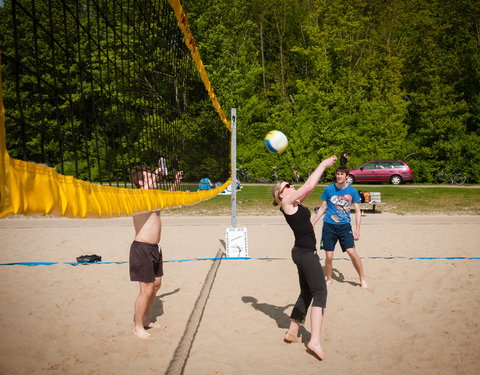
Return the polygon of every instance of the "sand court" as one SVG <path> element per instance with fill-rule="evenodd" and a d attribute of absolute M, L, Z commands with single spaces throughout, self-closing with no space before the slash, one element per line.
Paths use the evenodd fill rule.
<path fill-rule="evenodd" d="M 445 257 L 479 257 L 480 216 L 400 216 L 384 213 L 362 217 L 362 237 L 357 247 L 364 264 L 370 288 L 366 290 L 359 287 L 356 273 L 349 260 L 337 248 L 334 263 L 334 283 L 330 286 L 323 332 L 324 361 L 320 362 L 306 352 L 305 344 L 309 338 L 309 322 L 301 331 L 300 344 L 285 344 L 282 340 L 298 290 L 296 270 L 290 258 L 293 235 L 281 216 L 239 216 L 237 225 L 247 227 L 250 260 L 221 260 L 184 368 L 184 374 L 275 374 L 282 372 L 313 374 L 325 371 L 332 373 L 371 374 L 477 374 L 480 369 L 480 324 L 479 311 L 480 259 L 437 259 Z M 166 373 L 212 264 L 212 259 L 165 263 L 165 277 L 154 307 L 154 316 L 161 327 L 150 331 L 153 336 L 148 340 L 140 340 L 131 333 L 134 298 L 138 291 L 137 283 L 130 283 L 128 275 L 128 250 L 134 233 L 130 218 L 102 220 L 22 217 L 0 219 L 0 263 L 19 262 L 60 262 L 50 266 L 0 266 L 0 296 L 2 304 L 0 311 L 0 374 L 97 374 Z M 214 257 L 223 246 L 225 228 L 230 226 L 230 217 L 185 217 L 164 215 L 163 242 L 164 261 Z M 100 254 L 103 261 L 120 263 L 71 266 L 61 262 L 74 262 L 77 255 Z M 407 259 L 411 257 L 432 257 L 436 259 Z"/>

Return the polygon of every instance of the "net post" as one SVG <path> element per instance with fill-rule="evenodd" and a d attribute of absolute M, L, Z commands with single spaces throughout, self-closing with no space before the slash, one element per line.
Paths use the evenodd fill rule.
<path fill-rule="evenodd" d="M 247 228 L 237 228 L 237 215 L 236 211 L 237 195 L 237 184 L 236 161 L 236 121 L 237 119 L 236 108 L 231 108 L 231 169 L 232 167 L 231 176 L 231 228 L 226 228 L 225 234 L 226 240 L 226 253 L 227 257 L 240 258 L 248 258 L 248 249 Z"/>
<path fill-rule="evenodd" d="M 232 167 L 231 176 L 231 227 L 236 229 L 237 225 L 236 200 L 236 182 L 237 178 L 236 177 L 236 117 L 237 119 L 236 112 L 236 108 L 231 108 L 231 124 L 232 128 L 231 135 L 231 169 Z"/>

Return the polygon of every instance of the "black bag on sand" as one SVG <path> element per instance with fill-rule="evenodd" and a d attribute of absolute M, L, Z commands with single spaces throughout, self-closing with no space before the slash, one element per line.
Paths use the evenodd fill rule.
<path fill-rule="evenodd" d="M 99 256 L 95 254 L 91 255 L 81 255 L 81 256 L 76 258 L 77 262 L 80 263 L 88 263 L 99 262 L 102 260 L 101 256 Z"/>

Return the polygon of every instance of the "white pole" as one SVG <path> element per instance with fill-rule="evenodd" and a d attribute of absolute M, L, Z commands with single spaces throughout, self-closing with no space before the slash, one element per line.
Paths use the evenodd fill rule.
<path fill-rule="evenodd" d="M 231 108 L 231 124 L 232 128 L 231 135 L 231 163 L 232 171 L 231 176 L 232 180 L 231 185 L 231 227 L 236 229 L 237 225 L 236 200 L 236 139 L 236 108 Z"/>
<path fill-rule="evenodd" d="M 237 220 L 236 205 L 237 201 L 236 196 L 237 189 L 236 166 L 236 108 L 231 108 L 231 124 L 232 128 L 231 137 L 231 165 L 232 169 L 231 176 L 232 180 L 231 187 L 231 228 L 226 228 L 226 253 L 228 257 L 248 257 L 248 251 L 247 228 L 237 228 Z"/>

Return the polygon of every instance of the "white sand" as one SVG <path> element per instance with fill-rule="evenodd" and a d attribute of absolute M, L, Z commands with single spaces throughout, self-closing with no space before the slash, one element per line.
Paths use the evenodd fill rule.
<path fill-rule="evenodd" d="M 356 246 L 363 260 L 370 288 L 360 289 L 354 268 L 337 248 L 334 264 L 335 282 L 330 286 L 323 332 L 324 361 L 320 362 L 306 352 L 305 342 L 309 336 L 309 322 L 303 329 L 302 343 L 286 345 L 282 340 L 298 290 L 296 270 L 290 258 L 293 235 L 281 216 L 238 217 L 238 224 L 248 228 L 249 254 L 252 258 L 262 257 L 283 258 L 278 260 L 223 260 L 220 265 L 185 367 L 184 374 L 476 374 L 480 373 L 480 272 L 480 260 L 446 259 L 422 260 L 396 257 L 480 257 L 480 216 L 399 216 L 383 213 L 363 216 L 362 237 Z M 153 336 L 148 340 L 140 340 L 131 333 L 133 308 L 138 286 L 129 280 L 127 263 L 78 266 L 59 264 L 48 266 L 0 266 L 0 374 L 162 374 L 166 372 L 212 263 L 208 261 L 166 262 L 163 284 L 153 310 L 161 328 L 150 331 Z M 97 253 L 105 261 L 126 262 L 133 233 L 131 218 L 101 220 L 22 217 L 0 219 L 0 262 L 74 262 L 77 256 Z M 165 215 L 162 245 L 165 260 L 214 257 L 222 246 L 225 228 L 230 226 L 230 217 L 182 217 Z"/>

